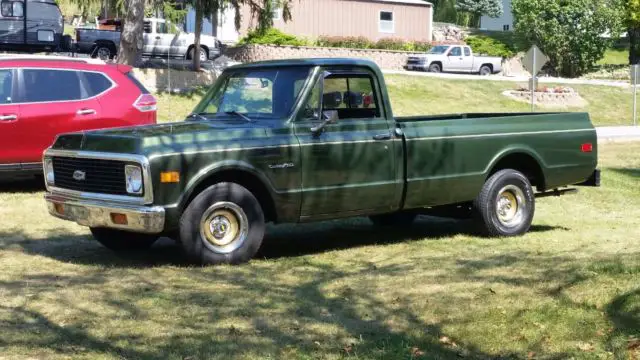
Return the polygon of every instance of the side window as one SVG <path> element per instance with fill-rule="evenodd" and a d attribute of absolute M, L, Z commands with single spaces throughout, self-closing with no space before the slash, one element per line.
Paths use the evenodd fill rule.
<path fill-rule="evenodd" d="M 99 73 L 85 72 L 83 74 L 85 78 L 85 87 L 87 88 L 88 96 L 91 97 L 98 95 L 104 92 L 112 86 L 112 82 L 103 74 Z"/>
<path fill-rule="evenodd" d="M 320 100 L 320 94 L 321 90 L 322 80 L 316 82 L 316 84 L 313 88 L 309 97 L 305 105 L 298 116 L 298 121 L 309 120 L 317 120 L 318 116 L 317 111 L 319 110 Z"/>
<path fill-rule="evenodd" d="M 163 22 L 157 22 L 156 25 L 156 33 L 163 34 L 164 34 L 168 33 L 167 28 L 167 24 Z"/>
<path fill-rule="evenodd" d="M 12 82 L 13 78 L 12 74 L 12 70 L 0 70 L 0 104 L 8 104 L 12 103 Z"/>
<path fill-rule="evenodd" d="M 65 70 L 23 69 L 24 93 L 24 102 L 31 102 L 67 101 L 80 100 L 84 98 L 79 76 L 77 72 L 73 71 Z"/>
<path fill-rule="evenodd" d="M 471 56 L 471 52 L 469 47 L 465 47 L 464 50 L 464 55 L 467 56 Z"/>
<path fill-rule="evenodd" d="M 330 75 L 324 79 L 322 96 L 320 98 L 320 84 L 316 85 L 313 90 L 311 96 L 308 100 L 301 117 L 302 119 L 317 118 L 318 102 L 322 99 L 322 110 L 337 110 L 339 119 L 346 119 L 371 118 L 380 117 L 380 110 L 377 97 L 375 94 L 374 79 L 370 74 L 334 74 Z"/>
<path fill-rule="evenodd" d="M 149 21 L 144 21 L 143 29 L 144 33 L 151 33 L 152 31 L 151 22 Z"/>
<path fill-rule="evenodd" d="M 462 56 L 461 50 L 460 47 L 453 47 L 449 54 L 451 56 Z"/>
<path fill-rule="evenodd" d="M 24 8 L 22 2 L 14 1 L 2 1 L 0 4 L 0 10 L 2 17 L 24 17 Z"/>

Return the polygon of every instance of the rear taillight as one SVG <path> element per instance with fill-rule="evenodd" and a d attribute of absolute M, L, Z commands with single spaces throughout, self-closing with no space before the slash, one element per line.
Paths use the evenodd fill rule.
<path fill-rule="evenodd" d="M 581 146 L 581 151 L 584 152 L 591 152 L 593 151 L 593 147 L 592 143 L 583 143 Z"/>
<path fill-rule="evenodd" d="M 143 94 L 138 97 L 138 99 L 134 102 L 133 106 L 137 109 L 142 112 L 156 111 L 157 109 L 157 101 L 155 97 L 153 95 L 149 94 Z"/>

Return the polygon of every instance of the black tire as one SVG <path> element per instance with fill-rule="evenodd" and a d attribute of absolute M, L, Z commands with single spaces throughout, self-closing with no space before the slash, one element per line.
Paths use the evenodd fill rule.
<path fill-rule="evenodd" d="M 97 44 L 94 48 L 91 54 L 92 59 L 93 58 L 98 58 L 104 61 L 111 60 L 115 57 L 116 53 L 116 50 L 114 46 L 107 44 Z"/>
<path fill-rule="evenodd" d="M 428 72 L 440 73 L 442 70 L 441 65 L 437 63 L 432 63 L 434 64 L 430 64 L 428 70 L 430 71 Z"/>
<path fill-rule="evenodd" d="M 489 236 L 498 237 L 517 236 L 526 233 L 530 228 L 535 211 L 535 197 L 529 180 L 520 172 L 510 169 L 505 169 L 495 173 L 485 182 L 480 193 L 474 202 L 475 217 L 479 224 L 482 233 Z"/>
<path fill-rule="evenodd" d="M 117 252 L 126 251 L 136 251 L 145 250 L 151 247 L 159 237 L 154 235 L 130 232 L 121 230 L 106 228 L 100 228 L 92 227 L 90 230 L 94 238 L 104 246 L 109 249 Z"/>
<path fill-rule="evenodd" d="M 483 65 L 479 70 L 479 75 L 484 76 L 491 75 L 492 73 L 493 72 L 491 67 L 487 65 Z"/>
<path fill-rule="evenodd" d="M 407 212 L 397 212 L 393 213 L 374 215 L 370 216 L 369 218 L 374 225 L 382 227 L 393 226 L 407 226 L 412 224 L 417 216 L 417 213 Z"/>
<path fill-rule="evenodd" d="M 250 191 L 238 184 L 225 182 L 213 185 L 198 194 L 186 208 L 180 219 L 180 239 L 182 246 L 190 260 L 196 263 L 206 265 L 227 264 L 237 264 L 247 262 L 254 256 L 260 247 L 265 233 L 265 223 L 264 214 L 260 204 L 254 195 Z M 218 231 L 217 237 L 214 229 L 215 225 Z M 227 230 L 231 234 L 227 239 Z"/>
<path fill-rule="evenodd" d="M 67 52 L 71 51 L 72 49 L 72 37 L 69 35 L 63 35 L 61 39 L 60 46 L 62 51 Z"/>
<path fill-rule="evenodd" d="M 200 47 L 200 52 L 201 62 L 203 61 L 207 61 L 208 59 L 208 54 L 207 50 L 203 47 Z M 188 52 L 187 56 L 187 60 L 192 60 L 194 56 L 195 48 L 196 47 L 192 47 Z"/>

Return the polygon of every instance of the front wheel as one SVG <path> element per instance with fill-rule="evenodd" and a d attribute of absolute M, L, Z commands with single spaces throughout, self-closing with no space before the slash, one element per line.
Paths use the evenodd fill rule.
<path fill-rule="evenodd" d="M 263 240 L 265 229 L 265 223 L 264 214 L 260 204 L 256 198 L 249 190 L 238 184 L 225 182 L 212 185 L 196 196 L 194 200 L 188 205 L 180 220 L 180 236 L 181 243 L 187 255 L 193 262 L 212 265 L 225 263 L 236 264 L 247 262 L 256 254 Z"/>
<path fill-rule="evenodd" d="M 441 66 L 439 64 L 435 63 L 433 64 L 431 64 L 428 69 L 429 69 L 429 72 L 438 73 L 440 73 L 442 70 Z"/>
<path fill-rule="evenodd" d="M 102 45 L 97 45 L 93 52 L 92 53 L 92 58 L 97 58 L 101 60 L 106 61 L 113 59 L 115 56 L 115 51 L 112 47 L 107 45 L 101 44 Z"/>
<path fill-rule="evenodd" d="M 522 173 L 511 169 L 505 169 L 495 173 L 486 181 L 480 193 L 474 202 L 474 211 L 484 233 L 490 236 L 517 236 L 526 233 L 531 225 L 535 210 L 535 199 L 530 182 Z"/>
<path fill-rule="evenodd" d="M 158 238 L 158 236 L 146 234 L 130 232 L 116 229 L 92 227 L 90 230 L 94 238 L 104 246 L 109 249 L 117 252 L 126 251 L 136 251 L 145 250 L 151 247 Z"/>
<path fill-rule="evenodd" d="M 199 59 L 200 57 L 200 62 L 204 62 L 208 60 L 208 54 L 206 50 L 202 47 L 201 46 L 198 53 Z M 192 47 L 189 51 L 187 56 L 188 60 L 192 60 L 194 58 L 195 48 Z"/>

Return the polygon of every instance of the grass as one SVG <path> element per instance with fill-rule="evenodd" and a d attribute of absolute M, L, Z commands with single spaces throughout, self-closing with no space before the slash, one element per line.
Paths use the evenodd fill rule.
<path fill-rule="evenodd" d="M 489 239 L 472 236 L 468 222 L 423 218 L 410 228 L 375 229 L 364 219 L 271 227 L 258 258 L 245 266 L 187 267 L 178 247 L 164 239 L 146 254 L 114 255 L 91 239 L 86 228 L 48 216 L 42 198 L 43 192 L 39 183 L 3 185 L 0 197 L 0 345 L 3 358 L 146 359 L 382 359 L 526 359 L 626 359 L 637 358 L 640 327 L 640 144 L 601 145 L 602 188 L 583 188 L 578 195 L 538 200 L 533 228 L 523 238 Z"/>
<path fill-rule="evenodd" d="M 445 79 L 426 77 L 398 75 L 385 75 L 389 90 L 394 114 L 399 116 L 412 115 L 469 112 L 513 112 L 530 111 L 530 105 L 509 99 L 501 94 L 504 90 L 514 89 L 519 85 L 526 85 L 511 82 L 491 81 L 476 81 Z M 632 123 L 632 94 L 630 89 L 604 86 L 584 85 L 571 85 L 590 104 L 584 108 L 570 108 L 563 111 L 588 111 L 595 126 L 616 125 L 628 125 Z M 203 94 L 203 88 L 193 93 L 177 95 L 159 94 L 159 121 L 182 120 L 195 106 Z M 538 111 L 546 110 L 538 107 Z"/>
<path fill-rule="evenodd" d="M 629 65 L 629 53 L 628 49 L 611 48 L 611 49 L 606 50 L 604 57 L 597 63 L 600 65 Z"/>

